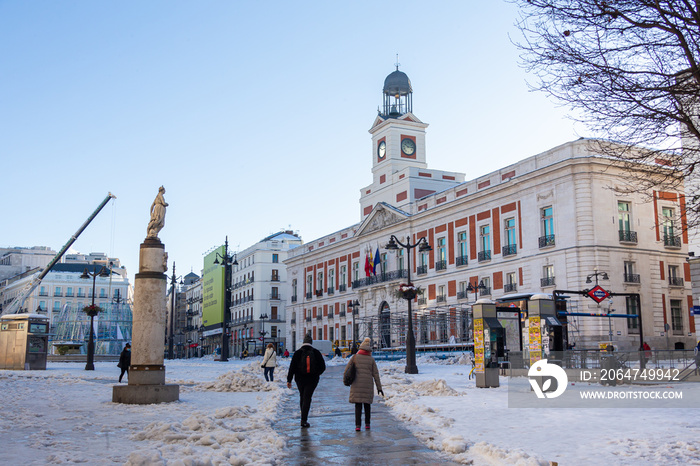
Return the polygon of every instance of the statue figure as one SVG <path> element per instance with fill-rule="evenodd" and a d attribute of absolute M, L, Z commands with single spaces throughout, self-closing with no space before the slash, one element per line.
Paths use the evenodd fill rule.
<path fill-rule="evenodd" d="M 147 238 L 153 238 L 158 239 L 158 232 L 164 227 L 166 210 L 167 204 L 164 198 L 165 188 L 161 186 L 157 195 L 150 209 L 151 218 L 147 228 Z"/>

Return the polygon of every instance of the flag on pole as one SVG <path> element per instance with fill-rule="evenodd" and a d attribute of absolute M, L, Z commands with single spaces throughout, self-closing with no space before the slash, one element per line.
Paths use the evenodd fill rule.
<path fill-rule="evenodd" d="M 366 251 L 365 264 L 365 272 L 367 277 L 370 277 L 373 269 L 371 257 L 371 253 L 368 248 Z"/>
<path fill-rule="evenodd" d="M 377 273 L 377 269 L 379 268 L 381 272 L 381 262 L 379 250 L 379 247 L 377 246 L 374 258 L 373 268 L 373 272 L 376 277 Z"/>

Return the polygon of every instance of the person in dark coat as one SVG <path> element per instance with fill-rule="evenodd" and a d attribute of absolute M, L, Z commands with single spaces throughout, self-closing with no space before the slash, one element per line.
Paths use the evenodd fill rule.
<path fill-rule="evenodd" d="M 354 364 L 356 373 L 355 378 L 351 386 L 350 391 L 349 402 L 355 404 L 355 419 L 356 431 L 360 431 L 363 406 L 365 414 L 365 429 L 370 429 L 371 413 L 371 406 L 374 396 L 374 385 L 376 384 L 377 392 L 384 397 L 378 369 L 375 361 L 371 354 L 371 342 L 369 338 L 365 338 L 361 344 L 358 352 L 351 359 L 346 367 L 345 371 L 349 371 L 350 365 Z"/>
<path fill-rule="evenodd" d="M 355 355 L 358 351 L 358 349 L 356 344 L 353 340 L 353 343 L 351 349 L 351 355 Z"/>
<path fill-rule="evenodd" d="M 310 427 L 308 420 L 308 415 L 313 394 L 319 382 L 320 375 L 325 371 L 326 367 L 323 355 L 316 349 L 312 347 L 312 336 L 308 334 L 303 338 L 303 343 L 299 349 L 295 351 L 289 366 L 287 377 L 287 387 L 291 388 L 292 379 L 295 379 L 300 397 L 301 421 L 301 427 Z M 299 368 L 300 364 L 305 361 L 307 356 L 311 356 L 310 361 L 313 361 L 309 373 L 302 372 Z"/>
<path fill-rule="evenodd" d="M 334 352 L 335 356 L 342 357 L 342 353 L 337 345 Z"/>
<path fill-rule="evenodd" d="M 120 355 L 119 362 L 117 366 L 121 369 L 121 373 L 119 377 L 119 382 L 121 382 L 124 374 L 127 373 L 128 377 L 128 370 L 130 365 L 131 359 L 131 354 L 130 350 L 131 346 L 128 342 L 124 348 Z"/>

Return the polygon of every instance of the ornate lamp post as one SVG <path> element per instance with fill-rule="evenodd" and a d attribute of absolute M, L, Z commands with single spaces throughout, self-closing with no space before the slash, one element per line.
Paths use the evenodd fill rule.
<path fill-rule="evenodd" d="M 265 350 L 265 336 L 267 332 L 265 331 L 264 326 L 264 320 L 268 318 L 268 314 L 264 313 L 260 315 L 262 329 L 260 332 L 262 342 L 263 354 Z"/>
<path fill-rule="evenodd" d="M 469 292 L 473 292 L 474 294 L 474 300 L 477 301 L 478 297 L 478 292 L 485 290 L 485 286 L 482 279 L 477 286 L 477 282 L 476 280 L 473 284 L 469 281 L 466 290 Z"/>
<path fill-rule="evenodd" d="M 224 362 L 228 361 L 229 353 L 229 321 L 231 290 L 231 279 L 232 277 L 231 266 L 238 265 L 235 254 L 228 255 L 228 238 L 226 235 L 224 255 L 222 256 L 217 251 L 214 264 L 221 264 L 224 266 L 225 272 L 224 282 L 225 294 L 224 301 L 225 305 L 222 328 L 221 354 L 220 361 Z M 221 262 L 218 261 L 220 257 Z"/>
<path fill-rule="evenodd" d="M 412 309 L 411 307 L 414 296 L 406 298 L 408 305 L 408 329 L 406 343 L 406 362 L 405 373 L 412 374 L 418 374 L 418 369 L 416 365 L 415 342 L 412 319 Z M 405 248 L 407 252 L 407 265 L 408 273 L 407 275 L 408 285 L 411 286 L 410 250 L 419 246 L 419 252 L 424 252 L 431 251 L 432 249 L 425 237 L 421 237 L 418 241 L 413 244 L 410 243 L 410 236 L 406 238 L 406 243 L 402 243 L 396 236 L 391 235 L 389 243 L 384 248 L 395 251 L 399 249 L 399 246 Z"/>
<path fill-rule="evenodd" d="M 171 279 L 171 309 L 169 330 L 168 351 L 168 359 L 174 359 L 174 323 L 176 310 L 175 307 L 176 302 L 175 297 L 176 291 L 175 287 L 179 278 L 180 282 L 179 283 L 180 285 L 184 284 L 181 277 L 177 277 L 175 271 L 175 262 L 173 262 L 173 273 Z"/>
<path fill-rule="evenodd" d="M 348 307 L 351 309 L 352 315 L 352 336 L 353 346 L 357 341 L 357 332 L 355 320 L 355 315 L 359 313 L 360 304 L 358 300 L 354 300 L 356 301 L 348 303 Z"/>
<path fill-rule="evenodd" d="M 94 318 L 100 310 L 95 305 L 95 292 L 96 276 L 105 277 L 109 276 L 109 272 L 103 265 L 98 272 L 96 265 L 91 273 L 86 267 L 80 278 L 85 279 L 92 277 L 93 281 L 92 288 L 92 300 L 91 305 L 84 310 L 90 317 L 90 328 L 88 345 L 87 350 L 87 360 L 85 370 L 94 370 L 94 352 L 95 348 L 94 335 Z"/>

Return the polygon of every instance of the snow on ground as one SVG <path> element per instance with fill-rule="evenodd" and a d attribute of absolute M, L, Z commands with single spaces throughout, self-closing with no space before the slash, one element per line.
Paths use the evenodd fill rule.
<path fill-rule="evenodd" d="M 97 362 L 95 371 L 84 371 L 84 363 L 49 363 L 47 371 L 0 371 L 0 401 L 3 411 L 0 421 L 0 465 L 30 465 L 72 463 L 146 465 L 285 464 L 288 457 L 283 432 L 275 432 L 271 426 L 281 402 L 298 395 L 296 390 L 286 390 L 287 359 L 275 370 L 275 382 L 265 383 L 260 366 L 260 357 L 219 363 L 210 358 L 166 361 L 166 382 L 180 384 L 180 402 L 158 405 L 123 405 L 110 402 L 119 372 L 115 362 Z M 556 460 L 561 465 L 605 464 L 640 465 L 665 464 L 700 464 L 698 409 L 572 409 L 508 409 L 508 379 L 501 376 L 499 389 L 476 389 L 474 380 L 466 379 L 470 368 L 465 357 L 443 360 L 419 356 L 417 376 L 404 374 L 404 362 L 378 362 L 387 399 L 375 398 L 378 403 L 386 403 L 414 434 L 429 447 L 451 454 L 454 461 L 479 465 L 542 465 Z M 700 393 L 700 384 L 686 383 L 682 389 Z M 343 365 L 348 361 L 335 357 L 328 365 Z"/>
<path fill-rule="evenodd" d="M 418 357 L 419 375 L 404 374 L 405 361 L 379 364 L 387 404 L 415 435 L 431 448 L 452 454 L 455 461 L 480 465 L 547 465 L 554 460 L 561 465 L 613 464 L 618 465 L 700 464 L 700 447 L 696 441 L 700 436 L 700 424 L 697 419 L 700 409 L 681 409 L 659 408 L 650 409 L 540 408 L 508 408 L 508 377 L 500 377 L 500 388 L 475 388 L 475 381 L 467 378 L 471 365 L 464 365 L 465 358 L 442 361 L 427 357 Z M 682 390 L 700 394 L 700 383 L 683 383 Z M 573 389 L 580 389 L 589 385 L 578 383 Z M 596 390 L 603 388 L 595 385 Z"/>

